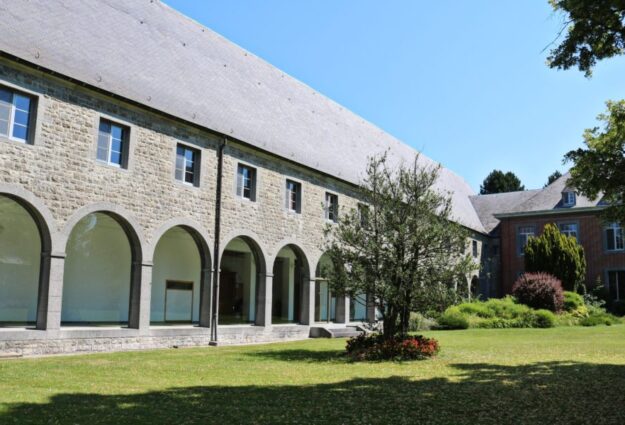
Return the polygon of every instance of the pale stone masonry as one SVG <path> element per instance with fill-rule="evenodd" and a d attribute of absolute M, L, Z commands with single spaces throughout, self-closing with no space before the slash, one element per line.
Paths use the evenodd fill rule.
<path fill-rule="evenodd" d="M 329 223 L 324 206 L 327 194 L 336 195 L 340 210 L 356 208 L 355 183 L 364 166 L 362 158 L 391 147 L 396 159 L 409 159 L 416 152 L 314 92 L 309 102 L 312 109 L 291 127 L 275 134 L 284 116 L 294 117 L 294 110 L 274 111 L 270 119 L 242 110 L 223 117 L 224 126 L 239 124 L 227 132 L 221 123 L 202 122 L 197 113 L 177 113 L 188 98 L 177 98 L 175 108 L 160 107 L 156 98 L 136 92 L 158 70 L 144 69 L 141 75 L 127 74 L 128 81 L 137 80 L 137 87 L 124 91 L 125 80 L 114 81 L 110 89 L 99 86 L 111 80 L 106 73 L 106 57 L 81 62 L 79 50 L 62 50 L 74 40 L 34 36 L 41 26 L 62 27 L 62 20 L 74 18 L 56 12 L 62 1 L 0 5 L 25 19 L 17 30 L 12 21 L 0 22 L 0 90 L 31 98 L 28 140 L 22 142 L 0 132 L 0 211 L 24 211 L 18 219 L 40 236 L 27 255 L 20 241 L 0 239 L 0 256 L 0 291 L 22 281 L 37 288 L 13 303 L 9 289 L 0 303 L 0 353 L 39 354 L 205 345 L 211 343 L 243 343 L 306 338 L 316 323 L 335 326 L 375 319 L 371 305 L 330 295 L 317 271 L 322 260 L 323 230 Z M 474 234 L 476 262 L 488 262 L 487 253 L 481 246 L 489 240 L 470 202 L 468 185 L 444 168 L 439 186 L 454 193 L 454 215 Z M 175 20 L 180 30 L 196 30 L 196 25 L 157 2 L 138 2 L 122 13 L 124 2 L 102 1 L 99 20 L 120 19 L 144 13 L 154 19 L 137 24 L 159 26 L 158 17 Z M 107 251 L 103 238 L 111 237 L 120 228 L 124 236 L 120 246 L 130 246 L 124 261 L 130 271 L 120 298 L 105 287 L 83 288 L 91 285 L 89 275 L 96 281 L 118 273 L 111 261 L 122 253 Z M 97 160 L 102 122 L 110 122 L 126 129 L 121 167 Z M 190 147 L 197 155 L 193 185 L 176 180 L 177 147 Z M 293 104 L 302 84 L 282 74 L 275 86 L 264 89 L 268 98 L 283 89 Z M 237 195 L 240 165 L 253 170 L 254 200 Z M 155 319 L 156 274 L 165 294 L 164 316 L 191 315 L 181 322 Z M 204 47 L 217 56 L 243 52 L 222 38 Z M 497 280 L 475 270 L 474 289 L 488 295 Z M 182 85 L 172 73 L 171 79 L 153 81 L 165 98 Z M 198 258 L 189 279 L 187 270 L 175 271 L 174 256 Z M 297 211 L 288 210 L 287 178 L 297 186 Z M 205 102 L 215 101 L 213 108 L 235 111 L 234 100 L 206 97 Z M 242 95 L 257 99 L 251 88 L 262 84 L 251 77 L 237 82 L 251 85 Z M 10 102 L 0 105 L 11 111 L 9 124 L 18 122 L 16 106 Z M 318 144 L 304 139 L 325 126 Z M 276 72 L 270 65 L 254 63 L 255 69 Z M 68 256 L 91 252 L 80 261 L 69 261 Z M 68 311 L 72 296 L 79 298 L 83 299 Z M 69 9 L 82 16 L 84 4 Z M 106 267 L 90 262 L 99 255 Z M 218 176 L 220 152 L 223 152 L 222 171 Z M 44 44 L 57 53 L 46 56 Z M 99 317 L 86 306 L 97 305 Z M 329 124 L 323 113 L 340 122 Z M 191 236 L 193 243 L 185 245 L 183 238 Z M 111 217 L 108 227 L 97 227 Z M 91 72 L 95 79 L 79 77 Z M 75 234 L 82 225 L 86 234 Z M 165 239 L 173 241 L 165 251 Z"/>

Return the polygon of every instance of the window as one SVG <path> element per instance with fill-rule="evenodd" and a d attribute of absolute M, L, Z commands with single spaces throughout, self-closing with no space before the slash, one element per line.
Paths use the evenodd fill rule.
<path fill-rule="evenodd" d="M 574 206 L 576 203 L 576 196 L 575 192 L 571 191 L 566 191 L 568 192 L 563 192 L 563 205 L 566 206 Z"/>
<path fill-rule="evenodd" d="M 301 184 L 297 182 L 286 179 L 286 204 L 287 210 L 292 212 L 299 213 L 301 212 Z"/>
<path fill-rule="evenodd" d="M 524 255 L 524 249 L 530 237 L 533 237 L 535 234 L 535 226 L 520 226 L 518 229 L 518 251 L 519 255 Z"/>
<path fill-rule="evenodd" d="M 476 240 L 472 240 L 472 254 L 474 258 L 477 258 L 478 256 L 478 243 Z"/>
<path fill-rule="evenodd" d="M 129 129 L 127 127 L 102 119 L 99 126 L 98 140 L 96 158 L 99 161 L 118 167 L 127 168 L 127 149 Z"/>
<path fill-rule="evenodd" d="M 188 185 L 199 186 L 199 173 L 200 153 L 198 150 L 179 144 L 176 150 L 175 179 Z"/>
<path fill-rule="evenodd" d="M 624 249 L 623 230 L 619 223 L 612 223 L 605 228 L 606 243 L 606 249 L 609 251 L 619 251 Z"/>
<path fill-rule="evenodd" d="M 358 215 L 360 219 L 360 223 L 361 227 L 366 227 L 369 223 L 369 206 L 362 204 L 358 203 Z"/>
<path fill-rule="evenodd" d="M 325 199 L 325 219 L 336 223 L 338 220 L 338 197 L 337 195 L 326 192 Z"/>
<path fill-rule="evenodd" d="M 0 135 L 10 139 L 26 143 L 30 140 L 32 129 L 32 116 L 34 101 L 32 97 L 1 87 L 0 88 Z"/>
<path fill-rule="evenodd" d="M 618 300 L 625 299 L 625 270 L 621 270 L 619 271 L 608 271 L 608 287 L 611 299 Z"/>
<path fill-rule="evenodd" d="M 560 224 L 559 225 L 559 229 L 561 233 L 567 236 L 571 236 L 578 240 L 578 232 L 577 223 L 562 223 Z"/>
<path fill-rule="evenodd" d="M 239 164 L 237 171 L 237 183 L 236 192 L 237 196 L 247 199 L 251 201 L 255 201 L 256 183 L 256 170 L 253 168 L 245 165 Z"/>

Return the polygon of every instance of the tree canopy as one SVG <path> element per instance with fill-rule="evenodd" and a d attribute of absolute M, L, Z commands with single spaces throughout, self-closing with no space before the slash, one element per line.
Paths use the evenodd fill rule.
<path fill-rule="evenodd" d="M 330 266 L 322 272 L 334 293 L 353 297 L 365 293 L 382 314 L 384 338 L 407 334 L 410 313 L 417 303 L 431 298 L 425 294 L 439 295 L 442 287 L 447 292 L 456 291 L 458 287 L 468 288 L 468 273 L 477 268 L 468 253 L 467 230 L 453 221 L 450 195 L 435 190 L 434 186 L 441 167 L 431 169 L 420 166 L 417 155 L 413 164 L 390 169 L 386 161 L 386 155 L 372 157 L 368 165 L 366 177 L 359 187 L 357 194 L 362 203 L 360 208 L 341 212 L 337 224 L 329 225 L 326 234 L 327 239 L 323 248 L 330 258 Z"/>
<path fill-rule="evenodd" d="M 484 180 L 480 188 L 480 194 L 490 194 L 525 190 L 525 187 L 521 183 L 520 179 L 513 173 L 509 171 L 505 173 L 499 170 L 493 170 Z"/>
<path fill-rule="evenodd" d="M 546 187 L 548 186 L 562 176 L 562 174 L 558 169 L 548 176 L 548 180 L 544 187 Z"/>
<path fill-rule="evenodd" d="M 541 272 L 548 273 L 557 277 L 562 283 L 565 290 L 576 291 L 580 285 L 584 284 L 586 272 L 586 264 L 583 247 L 577 241 L 575 237 L 563 235 L 555 224 L 547 224 L 544 229 L 543 234 L 538 237 L 534 237 L 530 238 L 525 248 L 524 253 L 525 270 L 528 272 Z"/>
<path fill-rule="evenodd" d="M 591 76 L 593 67 L 600 60 L 623 54 L 625 47 L 625 0 L 548 0 L 557 12 L 561 12 L 566 16 L 561 33 L 566 32 L 565 38 L 558 46 L 551 50 L 548 60 L 549 67 L 560 69 L 568 69 L 575 66 L 587 76 Z"/>

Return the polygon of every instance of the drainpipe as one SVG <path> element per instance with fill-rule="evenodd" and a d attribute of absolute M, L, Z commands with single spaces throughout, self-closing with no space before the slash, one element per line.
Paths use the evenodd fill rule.
<path fill-rule="evenodd" d="M 223 156 L 224 150 L 227 144 L 227 138 L 224 137 L 223 141 L 219 145 L 217 153 L 218 157 L 216 185 L 215 212 L 214 247 L 213 298 L 211 332 L 211 344 L 216 346 L 218 339 L 218 335 L 217 331 L 218 321 L 219 292 L 220 278 L 220 232 L 221 210 L 222 176 L 223 172 Z"/>

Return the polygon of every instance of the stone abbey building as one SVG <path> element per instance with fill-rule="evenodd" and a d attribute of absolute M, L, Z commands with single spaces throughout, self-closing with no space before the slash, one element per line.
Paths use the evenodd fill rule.
<path fill-rule="evenodd" d="M 318 327 L 339 328 L 373 318 L 375 313 L 364 295 L 355 299 L 333 296 L 321 272 L 323 230 L 342 210 L 358 207 L 354 189 L 362 177 L 368 156 L 388 150 L 393 163 L 414 159 L 416 151 L 290 76 L 156 0 L 74 2 L 65 0 L 0 1 L 0 353 L 36 354 L 251 342 L 305 338 Z M 483 224 L 494 216 L 492 207 L 479 208 L 468 183 L 444 168 L 436 185 L 452 194 L 454 218 L 473 233 L 470 249 L 481 269 L 468 279 L 473 291 L 489 296 L 499 294 L 499 237 Z M 424 165 L 435 165 L 429 158 L 419 156 Z"/>

